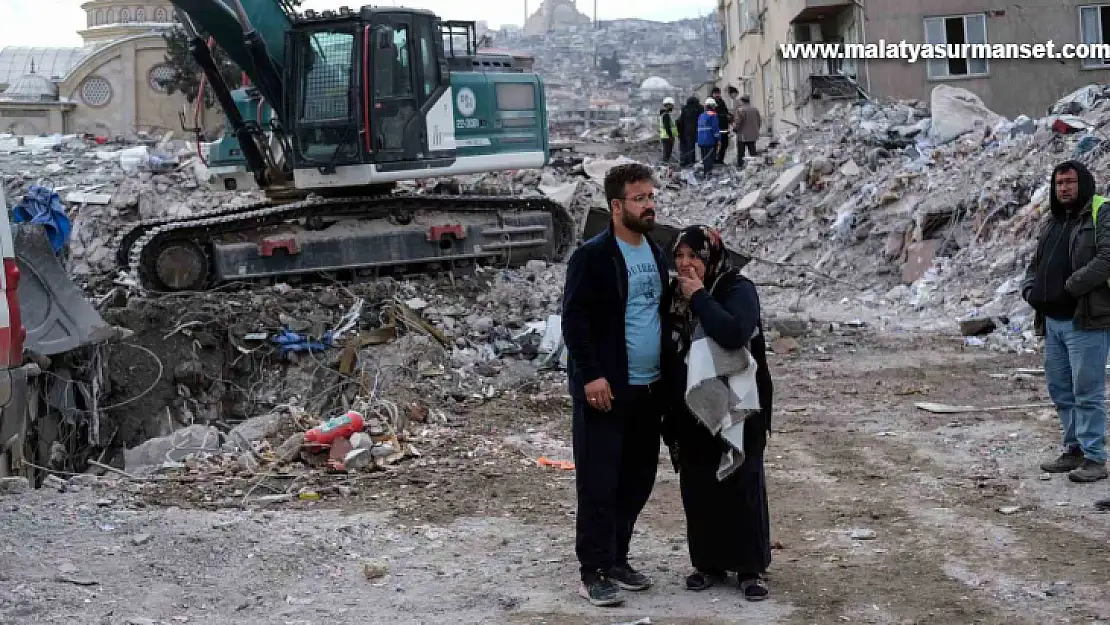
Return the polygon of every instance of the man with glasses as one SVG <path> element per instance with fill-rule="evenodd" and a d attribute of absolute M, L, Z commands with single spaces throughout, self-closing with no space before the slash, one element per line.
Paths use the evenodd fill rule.
<path fill-rule="evenodd" d="M 655 187 L 651 169 L 641 163 L 614 166 L 605 176 L 604 189 L 612 215 L 610 227 L 578 248 L 569 261 L 563 300 L 562 331 L 568 351 L 568 378 L 573 402 L 572 435 L 577 489 L 576 551 L 581 567 L 581 595 L 594 606 L 622 604 L 620 590 L 645 591 L 653 582 L 628 564 L 628 553 L 634 525 L 653 489 L 659 457 L 663 395 L 660 385 L 661 305 L 663 288 L 668 282 L 668 267 L 661 249 L 645 235 L 653 229 L 655 217 Z"/>

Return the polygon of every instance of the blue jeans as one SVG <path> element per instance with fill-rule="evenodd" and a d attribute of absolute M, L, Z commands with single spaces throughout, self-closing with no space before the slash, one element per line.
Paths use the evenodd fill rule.
<path fill-rule="evenodd" d="M 1045 355 L 1045 372 L 1049 394 L 1057 409 L 1063 431 L 1063 445 L 1069 451 L 1081 450 L 1085 458 L 1098 462 L 1106 462 L 1106 429 L 1107 425 L 1106 392 L 1106 370 L 1108 351 L 1110 347 L 1110 330 L 1083 331 L 1075 329 L 1074 321 L 1046 318 Z"/>

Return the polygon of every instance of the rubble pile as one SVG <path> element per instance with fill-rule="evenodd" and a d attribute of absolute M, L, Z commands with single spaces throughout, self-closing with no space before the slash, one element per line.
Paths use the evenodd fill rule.
<path fill-rule="evenodd" d="M 660 219 L 679 225 L 705 223 L 720 228 L 733 248 L 755 257 L 747 272 L 764 285 L 786 287 L 768 290 L 770 315 L 777 309 L 806 312 L 818 319 L 862 319 L 879 326 L 953 330 L 961 319 L 996 316 L 1010 321 L 984 340 L 1004 349 L 1022 349 L 1032 338 L 1031 317 L 1017 290 L 1034 244 L 1033 231 L 1041 208 L 1047 206 L 1049 173 L 1057 163 L 1073 157 L 1086 163 L 1102 184 L 1107 184 L 1110 161 L 1101 129 L 1110 119 L 1110 89 L 1091 85 L 1063 98 L 1046 118 L 1006 120 L 990 111 L 970 92 L 944 85 L 935 89 L 931 103 L 879 101 L 834 106 L 822 119 L 777 138 L 742 170 L 719 167 L 710 180 L 701 180 L 694 171 L 655 165 L 662 185 L 659 201 Z M 565 171 L 563 177 L 578 181 L 573 205 L 604 206 L 600 182 L 608 168 L 627 159 L 586 159 L 583 164 Z M 944 110 L 941 124 L 930 113 Z"/>
<path fill-rule="evenodd" d="M 66 256 L 67 268 L 75 279 L 93 290 L 100 290 L 109 285 L 118 270 L 115 255 L 122 236 L 141 220 L 169 217 L 184 217 L 220 206 L 246 205 L 263 199 L 261 193 L 216 191 L 208 188 L 206 168 L 197 153 L 195 144 L 166 137 L 158 141 L 123 143 L 102 143 L 76 136 L 18 137 L 0 134 L 0 167 L 9 198 L 21 198 L 35 184 L 56 191 L 64 202 L 73 227 Z"/>
<path fill-rule="evenodd" d="M 293 287 L 283 283 L 268 287 L 157 298 L 126 297 L 122 289 L 105 299 L 104 319 L 135 332 L 133 340 L 157 353 L 167 373 L 151 395 L 114 414 L 119 423 L 101 426 L 104 431 L 123 430 L 113 446 L 131 447 L 148 439 L 169 436 L 181 426 L 217 427 L 225 437 L 236 424 L 291 405 L 319 417 L 368 402 L 366 415 L 380 409 L 380 404 L 409 395 L 429 406 L 451 406 L 473 400 L 484 401 L 524 389 L 561 397 L 563 381 L 557 372 L 543 389 L 539 368 L 556 369 L 561 353 L 557 334 L 563 267 L 534 261 L 519 269 L 477 267 L 473 276 L 423 277 L 402 281 L 387 279 L 348 285 L 316 284 Z M 149 376 L 128 383 L 132 363 L 121 361 L 108 386 L 114 395 L 103 398 L 104 403 L 128 402 L 136 391 L 150 386 Z"/>

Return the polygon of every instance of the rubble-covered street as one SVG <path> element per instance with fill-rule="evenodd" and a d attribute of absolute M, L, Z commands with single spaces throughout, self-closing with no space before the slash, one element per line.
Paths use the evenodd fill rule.
<path fill-rule="evenodd" d="M 733 588 L 716 588 L 699 595 L 680 589 L 687 567 L 676 477 L 661 458 L 659 483 L 634 542 L 634 555 L 660 583 L 608 613 L 587 607 L 574 595 L 573 473 L 555 466 L 537 466 L 536 458 L 566 455 L 569 437 L 566 401 L 535 388 L 492 399 L 443 424 L 421 425 L 416 442 L 424 456 L 387 471 L 316 479 L 277 478 L 273 467 L 249 476 L 205 471 L 133 481 L 118 476 L 76 477 L 33 493 L 6 494 L 0 504 L 4 532 L 0 614 L 6 622 L 170 623 L 503 623 L 568 625 L 629 622 L 648 616 L 652 623 L 1019 623 L 1106 622 L 1110 603 L 1104 591 L 1108 568 L 1102 549 L 1110 518 L 1093 514 L 1089 504 L 1101 488 L 1041 477 L 1034 463 L 1053 448 L 1056 424 L 1050 410 L 939 415 L 913 408 L 922 399 L 983 405 L 986 396 L 1014 403 L 1046 401 L 1042 378 L 1016 370 L 1034 365 L 1034 358 L 967 349 L 950 338 L 876 339 L 866 331 L 848 330 L 799 338 L 803 352 L 771 359 L 783 393 L 768 462 L 775 545 L 770 601 L 745 604 Z M 284 492 L 316 495 L 284 498 Z"/>
<path fill-rule="evenodd" d="M 460 177 L 460 192 L 542 194 L 568 207 L 580 226 L 604 203 L 601 182 L 609 167 L 628 158 L 656 167 L 660 222 L 718 226 L 733 249 L 752 258 L 743 271 L 759 284 L 776 389 L 774 427 L 767 458 L 774 552 L 768 602 L 747 604 L 733 587 L 687 593 L 685 528 L 675 475 L 664 450 L 656 489 L 633 542 L 634 560 L 658 581 L 655 588 L 608 612 L 591 609 L 577 597 L 570 417 L 559 322 L 565 258 L 433 275 L 226 284 L 207 293 L 144 293 L 115 256 L 125 234 L 136 223 L 260 201 L 260 191 L 213 191 L 196 145 L 167 135 L 114 144 L 74 136 L 0 137 L 0 170 L 9 199 L 53 190 L 73 226 L 58 259 L 105 322 L 118 329 L 112 340 L 42 361 L 45 411 L 35 449 L 19 457 L 41 489 L 21 477 L 0 478 L 0 622 L 129 625 L 188 623 L 502 623 L 523 625 L 777 623 L 1110 623 L 1105 547 L 1110 521 L 1090 504 L 1108 495 L 1106 481 L 1084 486 L 1039 472 L 1038 464 L 1058 449 L 1058 424 L 1046 390 L 1030 312 L 1017 293 L 1053 165 L 1072 157 L 1086 162 L 1103 188 L 1110 182 L 1110 151 L 1102 130 L 1110 121 L 1110 89 L 1094 85 L 1065 96 L 1048 115 L 1004 120 L 961 89 L 941 85 L 927 102 L 871 101 L 836 105 L 818 121 L 761 143 L 744 169 L 721 165 L 708 180 L 660 161 L 653 118 L 624 120 L 563 143 L 546 169 Z M 410 193 L 432 192 L 438 180 L 401 183 Z M 968 408 L 926 411 L 920 401 Z"/>

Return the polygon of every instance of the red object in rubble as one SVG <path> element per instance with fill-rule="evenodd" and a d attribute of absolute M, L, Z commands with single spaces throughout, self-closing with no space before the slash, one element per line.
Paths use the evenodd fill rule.
<path fill-rule="evenodd" d="M 346 438 L 357 432 L 361 432 L 364 427 L 364 417 L 356 411 L 349 411 L 344 415 L 333 418 L 321 425 L 306 432 L 304 437 L 306 447 L 317 451 L 329 446 L 338 438 Z"/>

